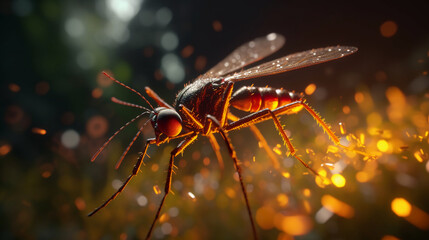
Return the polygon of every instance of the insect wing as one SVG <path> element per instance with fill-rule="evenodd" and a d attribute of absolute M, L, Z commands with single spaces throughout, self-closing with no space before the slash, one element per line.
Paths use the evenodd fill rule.
<path fill-rule="evenodd" d="M 207 74 L 212 77 L 219 77 L 235 71 L 248 65 L 264 58 L 275 52 L 283 46 L 285 42 L 285 39 L 281 34 L 271 33 L 266 36 L 257 38 L 253 40 L 242 45 L 236 49 L 224 59 L 212 68 L 205 74 Z"/>
<path fill-rule="evenodd" d="M 329 61 L 343 57 L 351 54 L 357 51 L 357 47 L 341 46 L 331 47 L 321 48 L 300 52 L 285 56 L 263 64 L 226 76 L 224 80 L 230 80 L 234 82 L 258 77 L 276 74 L 321 63 Z"/>

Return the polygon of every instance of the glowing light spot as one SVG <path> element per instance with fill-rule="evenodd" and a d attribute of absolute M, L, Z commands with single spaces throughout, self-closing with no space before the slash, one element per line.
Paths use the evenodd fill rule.
<path fill-rule="evenodd" d="M 285 178 L 290 178 L 290 173 L 288 172 L 282 172 L 282 176 Z"/>
<path fill-rule="evenodd" d="M 423 159 L 420 152 L 418 151 L 417 150 L 414 154 L 414 157 L 418 160 L 416 161 L 423 162 Z"/>
<path fill-rule="evenodd" d="M 354 209 L 349 205 L 341 201 L 330 195 L 324 195 L 321 200 L 322 205 L 327 209 L 332 212 L 339 216 L 346 218 L 352 218 L 354 215 Z"/>
<path fill-rule="evenodd" d="M 316 85 L 313 83 L 309 84 L 305 89 L 305 94 L 308 95 L 312 95 L 316 90 Z"/>
<path fill-rule="evenodd" d="M 341 135 L 342 133 L 343 135 L 346 134 L 346 129 L 345 131 L 344 123 L 341 122 L 339 123 Z"/>
<path fill-rule="evenodd" d="M 370 180 L 370 176 L 367 172 L 361 171 L 357 173 L 356 174 L 356 180 L 362 183 L 367 182 Z"/>
<path fill-rule="evenodd" d="M 187 194 L 192 201 L 196 201 L 196 197 L 192 192 L 188 192 Z"/>
<path fill-rule="evenodd" d="M 379 113 L 375 112 L 372 113 L 367 116 L 367 121 L 368 125 L 372 127 L 376 127 L 380 126 L 383 121 L 381 115 Z"/>
<path fill-rule="evenodd" d="M 78 146 L 78 145 L 80 141 L 80 137 L 78 133 L 74 130 L 71 129 L 66 131 L 61 135 L 61 143 L 67 148 L 72 149 Z"/>
<path fill-rule="evenodd" d="M 151 169 L 153 172 L 157 172 L 159 169 L 159 165 L 155 163 L 153 165 L 152 163 Z"/>
<path fill-rule="evenodd" d="M 33 129 L 32 127 L 32 132 L 36 134 L 43 135 L 44 135 L 48 132 L 44 129 L 35 127 Z"/>
<path fill-rule="evenodd" d="M 161 194 L 161 191 L 158 185 L 154 185 L 153 188 L 154 193 L 157 195 Z"/>
<path fill-rule="evenodd" d="M 171 83 L 179 83 L 184 80 L 185 76 L 185 73 L 183 65 L 179 58 L 176 55 L 172 53 L 167 53 L 169 54 L 164 55 L 161 60 L 161 66 L 162 72 L 167 78 Z"/>
<path fill-rule="evenodd" d="M 163 213 L 159 218 L 159 222 L 161 223 L 165 222 L 169 220 L 169 215 L 167 213 Z"/>
<path fill-rule="evenodd" d="M 167 222 L 163 223 L 161 226 L 161 230 L 164 235 L 168 235 L 172 233 L 173 228 L 171 224 Z"/>
<path fill-rule="evenodd" d="M 141 206 L 146 206 L 148 202 L 148 199 L 143 195 L 141 195 L 137 197 L 136 200 L 138 205 Z"/>
<path fill-rule="evenodd" d="M 139 11 L 141 6 L 142 0 L 107 0 L 107 6 L 109 9 L 111 11 L 120 19 L 125 22 L 127 22 L 131 20 L 138 12 Z"/>
<path fill-rule="evenodd" d="M 346 182 L 345 178 L 340 174 L 334 174 L 333 176 L 332 174 L 331 180 L 334 185 L 339 188 L 341 188 L 345 186 Z"/>
<path fill-rule="evenodd" d="M 102 116 L 93 116 L 87 121 L 86 126 L 86 130 L 88 134 L 91 138 L 98 138 L 104 136 L 108 129 L 108 123 L 106 118 Z"/>
<path fill-rule="evenodd" d="M 310 197 L 311 196 L 311 192 L 310 189 L 306 188 L 303 190 L 303 195 L 306 197 Z"/>
<path fill-rule="evenodd" d="M 77 209 L 81 211 L 85 210 L 86 206 L 86 202 L 81 198 L 79 197 L 75 199 L 75 205 Z"/>
<path fill-rule="evenodd" d="M 214 31 L 218 32 L 222 31 L 223 27 L 221 22 L 217 20 L 215 20 L 214 22 L 213 20 L 212 26 Z"/>
<path fill-rule="evenodd" d="M 412 208 L 410 203 L 406 200 L 403 198 L 395 198 L 391 203 L 391 208 L 393 212 L 397 215 L 401 217 L 406 217 L 410 215 L 411 211 Z"/>
<path fill-rule="evenodd" d="M 123 182 L 122 181 L 118 179 L 114 179 L 111 184 L 112 184 L 112 187 L 117 190 L 123 185 Z"/>
<path fill-rule="evenodd" d="M 271 229 L 274 227 L 274 220 L 273 216 L 275 215 L 275 210 L 269 206 L 265 206 L 260 208 L 256 211 L 256 215 L 255 218 L 257 223 L 261 228 L 266 230 Z"/>
<path fill-rule="evenodd" d="M 351 111 L 350 107 L 348 106 L 343 106 L 342 110 L 344 114 L 349 114 Z"/>
<path fill-rule="evenodd" d="M 358 103 L 362 103 L 364 100 L 364 94 L 361 92 L 356 92 L 354 97 L 356 102 Z"/>
<path fill-rule="evenodd" d="M 333 145 L 329 145 L 327 151 L 327 153 L 335 153 L 339 152 L 339 148 L 338 147 Z M 324 164 L 329 166 L 329 163 Z"/>
<path fill-rule="evenodd" d="M 308 233 L 313 227 L 313 223 L 311 219 L 311 218 L 306 215 L 298 215 L 284 216 L 280 216 L 276 215 L 275 221 L 278 221 L 278 224 L 275 225 L 281 228 L 279 229 L 281 230 L 288 234 L 296 236 L 304 235 Z"/>
<path fill-rule="evenodd" d="M 279 206 L 283 207 L 287 206 L 288 202 L 289 204 L 289 199 L 287 195 L 285 194 L 281 194 L 283 193 L 279 194 L 278 194 L 276 198 L 277 202 L 278 202 Z"/>
<path fill-rule="evenodd" d="M 168 51 L 174 50 L 178 46 L 179 42 L 179 40 L 177 36 L 174 32 L 166 32 L 166 33 L 162 35 L 160 43 L 163 48 Z"/>
<path fill-rule="evenodd" d="M 15 92 L 19 92 L 21 88 L 20 87 L 19 85 L 14 83 L 10 83 L 9 86 L 8 85 L 10 91 Z"/>
<path fill-rule="evenodd" d="M 193 53 L 194 51 L 194 47 L 190 45 L 187 45 L 187 46 L 183 48 L 181 52 L 181 56 L 184 58 L 186 58 L 190 57 Z"/>
<path fill-rule="evenodd" d="M 365 143 L 365 134 L 361 133 L 359 136 L 359 138 L 360 144 L 364 145 Z"/>
<path fill-rule="evenodd" d="M 398 28 L 397 24 L 393 21 L 385 21 L 385 22 L 381 24 L 380 28 L 380 32 L 382 36 L 387 38 L 391 37 L 395 35 L 398 29 Z"/>
<path fill-rule="evenodd" d="M 126 240 L 128 237 L 129 236 L 125 233 L 121 233 L 119 237 L 120 240 Z"/>
<path fill-rule="evenodd" d="M 319 176 L 316 176 L 315 181 L 318 186 L 322 188 L 323 188 L 331 183 L 329 179 L 327 177 L 326 178 L 327 174 L 326 170 L 321 168 L 318 172 Z"/>
<path fill-rule="evenodd" d="M 165 7 L 163 7 L 157 11 L 155 15 L 157 23 L 163 26 L 165 26 L 171 22 L 173 15 L 170 9 Z"/>
<path fill-rule="evenodd" d="M 236 194 L 236 193 L 232 188 L 228 187 L 229 188 L 226 188 L 225 192 L 228 197 L 232 199 L 235 198 Z"/>
<path fill-rule="evenodd" d="M 389 143 L 385 140 L 379 140 L 377 143 L 377 147 L 379 151 L 383 152 L 387 152 L 389 148 Z"/>
<path fill-rule="evenodd" d="M 179 214 L 179 209 L 177 207 L 173 207 L 169 209 L 168 212 L 169 216 L 172 217 L 177 217 Z"/>
<path fill-rule="evenodd" d="M 70 18 L 65 21 L 65 30 L 67 34 L 71 37 L 77 38 L 83 36 L 83 35 L 85 32 L 85 26 L 82 21 L 81 19 L 73 17 Z"/>
<path fill-rule="evenodd" d="M 400 239 L 394 236 L 390 235 L 385 235 L 380 239 L 383 240 L 400 240 Z"/>
<path fill-rule="evenodd" d="M 282 150 L 281 152 L 280 148 L 278 144 L 277 146 L 273 148 L 273 150 L 276 154 L 280 156 L 281 154 L 282 156 Z"/>

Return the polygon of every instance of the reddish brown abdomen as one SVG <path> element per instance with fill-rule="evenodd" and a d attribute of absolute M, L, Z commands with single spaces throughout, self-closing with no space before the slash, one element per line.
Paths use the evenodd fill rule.
<path fill-rule="evenodd" d="M 300 94 L 282 89 L 276 89 L 269 87 L 253 87 L 245 86 L 233 93 L 230 101 L 230 105 L 240 110 L 251 112 L 256 112 L 263 109 L 267 108 L 273 110 L 277 108 L 296 101 L 300 101 L 303 96 Z"/>

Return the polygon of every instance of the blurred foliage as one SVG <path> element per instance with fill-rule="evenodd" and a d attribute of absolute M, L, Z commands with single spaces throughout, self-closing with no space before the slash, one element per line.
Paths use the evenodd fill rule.
<path fill-rule="evenodd" d="M 311 117 L 304 113 L 281 119 L 302 159 L 318 170 L 325 170 L 329 177 L 336 172 L 345 178 L 345 186 L 323 185 L 292 157 L 286 155 L 286 151 L 271 121 L 258 125 L 271 147 L 280 151 L 281 170 L 275 169 L 249 130 L 244 129 L 230 134 L 243 166 L 244 180 L 248 189 L 251 206 L 261 239 L 420 239 L 428 235 L 427 215 L 429 211 L 428 178 L 428 123 L 429 105 L 428 84 L 429 22 L 427 16 L 428 4 L 423 2 L 389 3 L 388 7 L 383 3 L 308 2 L 256 1 L 104 1 L 6 0 L 1 3 L 0 24 L 2 31 L 0 65 L 0 111 L 2 117 L 0 127 L 0 239 L 142 239 L 147 233 L 161 196 L 154 193 L 154 185 L 163 189 L 168 158 L 177 141 L 149 149 L 145 165 L 120 196 L 90 219 L 86 215 L 114 192 L 116 187 L 129 175 L 144 141 L 140 138 L 117 171 L 113 167 L 139 127 L 148 118 L 131 125 L 91 164 L 89 159 L 118 128 L 137 115 L 139 111 L 109 102 L 111 97 L 142 104 L 141 100 L 131 92 L 100 77 L 104 69 L 123 82 L 142 92 L 145 86 L 149 86 L 169 103 L 173 103 L 176 94 L 186 82 L 201 74 L 242 43 L 271 32 L 277 32 L 287 37 L 287 47 L 275 56 L 323 46 L 341 44 L 359 46 L 359 53 L 341 60 L 285 74 L 237 84 L 281 87 L 302 92 L 309 83 L 316 83 L 317 89 L 307 100 L 333 127 L 343 141 L 354 143 L 360 149 L 378 155 L 377 160 L 369 160 L 353 152 L 336 149 Z M 175 161 L 178 168 L 173 178 L 173 194 L 168 196 L 154 234 L 153 239 L 250 239 L 251 229 L 239 184 L 234 178 L 234 169 L 226 151 L 222 151 L 226 168 L 221 171 L 207 139 L 200 137 Z M 409 205 L 412 211 L 400 217 L 391 203 L 397 198 L 406 200 L 402 212 Z M 334 207 L 342 206 L 336 200 L 353 209 L 353 215 L 342 208 L 335 210 L 324 204 L 324 200 L 332 203 Z M 153 135 L 149 124 L 144 130 L 144 139 Z M 340 134 L 339 122 L 344 123 L 347 133 Z"/>

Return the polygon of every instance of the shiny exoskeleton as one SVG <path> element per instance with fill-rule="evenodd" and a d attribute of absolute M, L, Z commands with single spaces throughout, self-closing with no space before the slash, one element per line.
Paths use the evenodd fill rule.
<path fill-rule="evenodd" d="M 174 139 L 182 139 L 171 152 L 164 189 L 164 193 L 146 238 L 150 238 L 166 198 L 170 191 L 175 157 L 184 151 L 200 135 L 208 137 L 222 168 L 223 162 L 219 145 L 213 134 L 218 132 L 223 139 L 238 174 L 240 184 L 246 205 L 252 228 L 253 238 L 257 238 L 256 229 L 248 199 L 246 189 L 242 179 L 241 168 L 232 144 L 228 136 L 228 132 L 242 128 L 249 127 L 268 154 L 273 163 L 275 168 L 280 168 L 277 159 L 270 149 L 262 135 L 254 124 L 271 119 L 282 137 L 292 156 L 299 160 L 308 170 L 317 175 L 315 171 L 296 155 L 296 151 L 286 134 L 277 116 L 299 112 L 304 108 L 324 130 L 335 144 L 342 147 L 338 139 L 329 127 L 305 101 L 302 94 L 269 87 L 244 86 L 238 90 L 234 89 L 234 84 L 239 81 L 271 75 L 309 66 L 336 59 L 356 52 L 358 48 L 352 47 L 338 46 L 315 49 L 291 54 L 256 66 L 245 70 L 239 70 L 273 53 L 283 46 L 285 39 L 279 34 L 271 33 L 264 37 L 257 38 L 239 47 L 205 74 L 199 77 L 187 85 L 178 94 L 172 107 L 147 86 L 146 94 L 158 104 L 156 108 L 140 93 L 105 73 L 107 77 L 138 95 L 149 105 L 150 109 L 139 105 L 112 98 L 112 102 L 132 107 L 142 109 L 142 113 L 127 123 L 111 136 L 90 160 L 94 161 L 113 138 L 128 125 L 146 114 L 150 114 L 150 119 L 140 129 L 127 147 L 116 165 L 118 167 L 146 125 L 150 121 L 155 132 L 155 138 L 148 139 L 130 175 L 116 192 L 100 206 L 88 215 L 93 215 L 112 201 L 126 186 L 134 176 L 138 173 L 149 146 L 162 144 Z M 231 107 L 250 113 L 242 118 L 236 117 L 229 111 Z"/>

